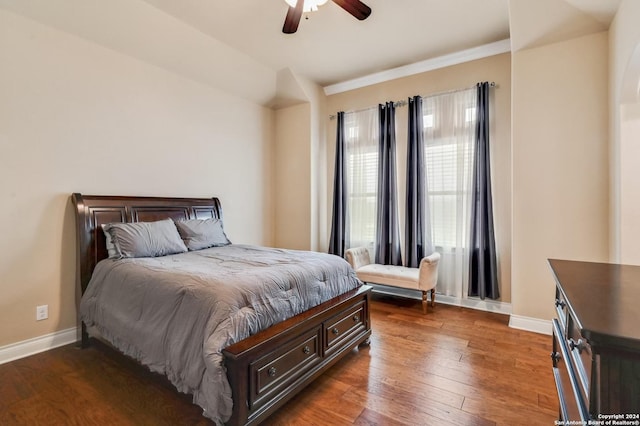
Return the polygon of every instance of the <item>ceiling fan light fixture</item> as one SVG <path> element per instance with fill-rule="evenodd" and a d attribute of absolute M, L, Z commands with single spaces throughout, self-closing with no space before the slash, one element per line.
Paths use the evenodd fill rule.
<path fill-rule="evenodd" d="M 319 6 L 323 5 L 328 1 L 326 0 L 304 0 L 303 12 L 317 11 Z M 298 0 L 285 0 L 286 3 L 291 7 L 295 8 L 297 1 Z"/>
<path fill-rule="evenodd" d="M 297 30 L 303 13 L 318 10 L 318 7 L 326 3 L 329 0 L 284 0 L 289 5 L 282 31 L 285 34 L 294 34 Z M 371 13 L 371 8 L 365 4 L 360 0 L 331 0 L 337 5 L 357 19 L 361 21 L 369 17 Z"/>

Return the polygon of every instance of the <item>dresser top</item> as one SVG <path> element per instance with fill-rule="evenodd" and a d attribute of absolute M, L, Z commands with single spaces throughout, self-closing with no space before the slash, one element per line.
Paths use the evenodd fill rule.
<path fill-rule="evenodd" d="M 549 259 L 549 263 L 554 274 L 558 288 L 564 294 L 569 310 L 581 329 L 581 333 L 593 344 L 613 344 L 640 349 L 640 266 Z"/>

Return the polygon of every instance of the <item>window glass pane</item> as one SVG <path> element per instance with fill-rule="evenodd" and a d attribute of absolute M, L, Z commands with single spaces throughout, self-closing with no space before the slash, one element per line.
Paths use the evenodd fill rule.
<path fill-rule="evenodd" d="M 470 107 L 465 109 L 465 122 L 470 122 L 475 120 L 476 118 L 476 107 Z"/>
<path fill-rule="evenodd" d="M 423 99 L 423 114 L 425 118 L 429 116 L 438 118 L 431 126 L 424 126 L 426 183 L 429 204 L 431 232 L 434 246 L 451 249 L 466 246 L 468 227 L 469 191 L 472 160 L 473 139 L 475 132 L 476 109 L 472 90 L 469 95 L 457 93 L 438 95 Z"/>
<path fill-rule="evenodd" d="M 456 191 L 456 174 L 457 148 L 455 144 L 449 143 L 443 143 L 441 144 L 427 145 L 425 151 L 425 162 L 427 174 L 428 187 L 430 191 Z"/>
<path fill-rule="evenodd" d="M 375 240 L 376 224 L 377 183 L 378 167 L 378 122 L 377 109 L 345 114 L 345 120 L 347 140 L 346 147 L 347 175 L 348 203 L 347 210 L 350 247 L 363 246 L 373 250 L 373 244 Z"/>
<path fill-rule="evenodd" d="M 429 197 L 432 221 L 432 237 L 434 241 L 434 245 L 441 247 L 455 247 L 457 242 L 456 225 L 456 194 L 431 194 Z"/>

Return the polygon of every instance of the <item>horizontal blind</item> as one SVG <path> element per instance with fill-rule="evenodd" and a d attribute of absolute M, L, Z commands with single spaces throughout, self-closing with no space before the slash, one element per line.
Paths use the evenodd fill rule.
<path fill-rule="evenodd" d="M 453 250 L 457 247 L 463 248 L 466 244 L 467 234 L 467 215 L 472 163 L 472 154 L 475 125 L 475 108 L 473 104 L 473 92 L 467 94 L 446 94 L 423 99 L 423 106 L 426 179 L 426 185 L 429 203 L 431 231 L 434 246 Z"/>
<path fill-rule="evenodd" d="M 370 109 L 346 114 L 346 148 L 348 203 L 348 227 L 351 247 L 362 246 L 366 247 L 373 251 L 376 228 L 376 212 L 378 181 L 378 113 L 376 109 Z"/>

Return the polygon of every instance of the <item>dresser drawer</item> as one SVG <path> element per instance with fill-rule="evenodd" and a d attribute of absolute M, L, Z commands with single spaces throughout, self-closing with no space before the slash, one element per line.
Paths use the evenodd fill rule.
<path fill-rule="evenodd" d="M 568 311 L 567 304 L 565 300 L 563 295 L 557 287 L 556 289 L 555 308 L 557 317 L 560 323 L 561 328 L 563 332 L 566 330 L 567 316 L 568 316 L 567 311 Z"/>
<path fill-rule="evenodd" d="M 589 420 L 589 415 L 580 389 L 579 380 L 576 376 L 572 363 L 568 347 L 563 336 L 560 324 L 557 319 L 553 319 L 553 351 L 551 355 L 553 362 L 553 372 L 559 400 L 561 420 L 568 421 L 585 421 Z"/>
<path fill-rule="evenodd" d="M 581 334 L 574 320 L 569 316 L 568 328 L 566 340 L 572 364 L 580 383 L 580 387 L 584 400 L 589 406 L 590 390 L 592 379 L 592 369 L 594 357 L 589 342 Z"/>
<path fill-rule="evenodd" d="M 358 333 L 365 328 L 365 311 L 364 302 L 351 309 L 341 313 L 326 322 L 325 323 L 325 339 L 326 345 L 325 350 L 328 352 L 340 342 Z"/>
<path fill-rule="evenodd" d="M 288 386 L 322 360 L 321 349 L 322 328 L 319 327 L 283 345 L 281 349 L 250 364 L 250 409 L 257 408 L 274 394 Z"/>

